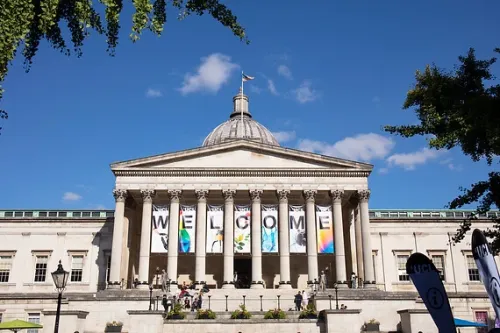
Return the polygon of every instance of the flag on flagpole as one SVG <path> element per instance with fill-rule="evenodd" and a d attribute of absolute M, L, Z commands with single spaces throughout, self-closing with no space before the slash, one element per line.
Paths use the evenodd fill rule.
<path fill-rule="evenodd" d="M 253 80 L 256 78 L 254 77 L 253 77 L 246 75 L 243 73 L 242 74 L 242 78 L 243 82 L 247 82 L 248 81 Z"/>

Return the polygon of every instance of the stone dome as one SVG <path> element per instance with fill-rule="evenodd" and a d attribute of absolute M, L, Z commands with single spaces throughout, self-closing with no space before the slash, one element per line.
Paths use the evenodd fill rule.
<path fill-rule="evenodd" d="M 205 139 L 203 143 L 203 147 L 215 145 L 235 140 L 241 140 L 241 139 L 258 142 L 275 146 L 279 146 L 278 142 L 271 132 L 261 124 L 253 119 L 248 107 L 248 96 L 242 94 L 240 88 L 240 93 L 233 97 L 233 111 L 228 120 L 216 127 Z"/>

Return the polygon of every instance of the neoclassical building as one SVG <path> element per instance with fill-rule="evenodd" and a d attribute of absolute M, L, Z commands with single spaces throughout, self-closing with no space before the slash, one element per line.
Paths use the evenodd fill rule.
<path fill-rule="evenodd" d="M 469 236 L 456 246 L 450 241 L 460 222 L 472 212 L 425 210 L 378 210 L 369 208 L 371 194 L 368 179 L 373 169 L 373 165 L 281 147 L 270 131 L 251 117 L 247 95 L 237 94 L 233 99 L 233 110 L 228 119 L 209 134 L 201 147 L 110 164 L 117 181 L 113 193 L 116 204 L 114 211 L 0 210 L 0 320 L 19 318 L 43 323 L 47 332 L 52 331 L 56 297 L 50 275 L 60 260 L 70 275 L 63 306 L 62 326 L 65 332 L 103 332 L 107 321 L 122 321 L 126 332 L 178 332 L 196 329 L 197 322 L 165 323 L 159 312 L 149 310 L 149 297 L 161 296 L 162 270 L 166 273 L 172 293 L 182 284 L 208 285 L 211 289 L 203 305 L 220 313 L 221 318 L 243 303 L 258 316 L 261 311 L 276 307 L 293 309 L 293 296 L 297 291 L 318 289 L 317 282 L 323 271 L 327 278 L 327 290 L 316 294 L 316 307 L 330 311 L 325 330 L 329 332 L 359 332 L 363 323 L 371 319 L 379 320 L 382 331 L 437 332 L 405 271 L 406 259 L 414 252 L 421 252 L 429 256 L 440 271 L 455 315 L 463 319 L 480 321 L 491 320 L 493 313 L 472 256 Z M 305 332 L 320 332 L 317 324 L 289 319 L 286 330 Z M 219 322 L 211 331 L 242 331 L 243 324 Z M 487 217 L 498 216 L 499 212 L 491 212 L 477 220 L 474 227 L 485 228 L 492 226 Z M 341 313 L 333 309 L 335 285 L 339 301 L 350 309 Z M 258 324 L 260 329 L 275 332 L 277 327 Z"/>

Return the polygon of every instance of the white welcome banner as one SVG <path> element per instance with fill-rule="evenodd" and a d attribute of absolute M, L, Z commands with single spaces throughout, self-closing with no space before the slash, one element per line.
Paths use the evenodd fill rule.
<path fill-rule="evenodd" d="M 320 206 L 316 205 L 316 219 L 317 241 L 317 249 L 318 253 L 333 253 L 334 251 L 333 231 L 332 210 L 332 206 Z"/>
<path fill-rule="evenodd" d="M 180 215 L 179 220 L 179 253 L 195 253 L 196 223 L 196 206 L 181 205 Z"/>
<path fill-rule="evenodd" d="M 154 204 L 152 214 L 152 225 L 151 248 L 151 253 L 167 253 L 168 249 L 168 239 L 169 217 L 169 206 L 155 206 Z"/>
<path fill-rule="evenodd" d="M 207 217 L 206 226 L 206 253 L 223 253 L 223 235 L 224 231 L 223 229 L 224 217 L 223 206 L 208 205 Z"/>
<path fill-rule="evenodd" d="M 262 253 L 278 253 L 278 205 L 262 205 L 262 214 L 261 212 L 262 220 Z"/>
<path fill-rule="evenodd" d="M 236 205 L 234 215 L 234 249 L 235 253 L 251 253 L 251 227 L 250 229 L 251 217 L 250 206 L 248 205 L 242 206 Z"/>
<path fill-rule="evenodd" d="M 306 253 L 306 240 L 305 217 L 304 205 L 289 205 L 289 225 L 290 249 L 290 253 Z"/>

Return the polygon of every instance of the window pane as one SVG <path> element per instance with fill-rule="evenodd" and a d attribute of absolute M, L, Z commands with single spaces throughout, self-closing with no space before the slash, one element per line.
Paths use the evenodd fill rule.
<path fill-rule="evenodd" d="M 434 264 L 436 268 L 439 272 L 441 280 L 444 280 L 444 273 L 445 275 L 444 268 L 444 256 L 442 255 L 435 255 L 431 257 L 431 259 Z"/>
<path fill-rule="evenodd" d="M 488 313 L 485 311 L 477 311 L 476 310 L 475 315 L 476 322 L 482 323 L 488 325 Z M 480 327 L 482 328 L 478 328 L 478 333 L 487 333 L 488 331 L 488 327 Z"/>
<path fill-rule="evenodd" d="M 9 282 L 10 272 L 12 265 L 12 256 L 0 256 L 0 283 L 5 283 Z"/>
<path fill-rule="evenodd" d="M 398 281 L 409 281 L 409 276 L 406 272 L 406 263 L 409 257 L 408 255 L 398 255 L 397 258 Z"/>
<path fill-rule="evenodd" d="M 40 314 L 38 313 L 29 313 L 28 316 L 28 322 L 37 323 L 35 324 L 40 324 Z M 28 328 L 27 333 L 37 333 L 40 331 L 37 329 L 29 329 Z"/>
<path fill-rule="evenodd" d="M 468 275 L 469 281 L 480 281 L 479 271 L 478 270 L 476 264 L 472 255 L 467 255 L 466 260 L 468 272 Z"/>
<path fill-rule="evenodd" d="M 48 260 L 48 256 L 36 256 L 35 275 L 34 281 L 37 282 L 45 282 L 46 280 L 47 264 Z"/>
<path fill-rule="evenodd" d="M 74 255 L 76 256 L 72 256 L 72 261 L 71 268 L 72 266 L 70 280 L 72 282 L 81 282 L 83 279 L 83 272 L 84 256 L 80 255 Z"/>

